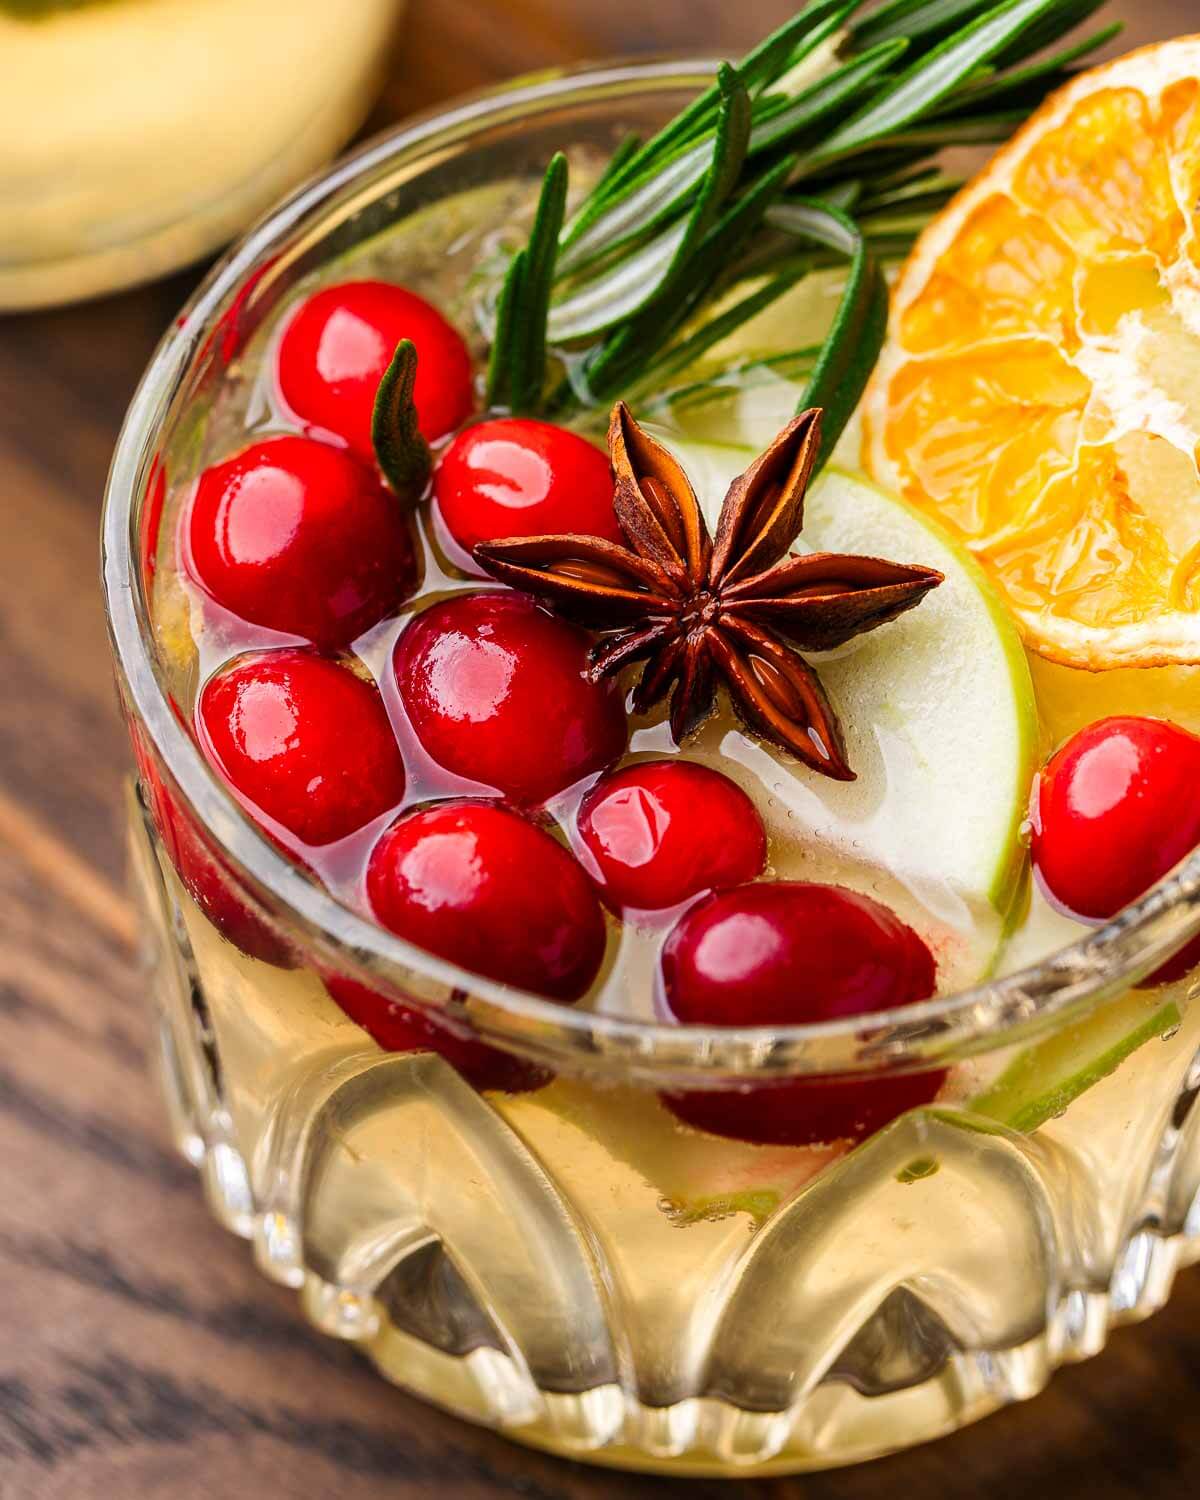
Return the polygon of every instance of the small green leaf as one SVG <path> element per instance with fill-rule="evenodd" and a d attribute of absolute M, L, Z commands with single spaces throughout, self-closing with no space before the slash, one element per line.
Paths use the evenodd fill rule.
<path fill-rule="evenodd" d="M 679 276 L 689 257 L 692 248 L 700 245 L 739 179 L 750 139 L 751 108 L 749 96 L 735 69 L 723 64 L 717 76 L 722 98 L 711 164 L 704 179 L 695 205 L 687 220 L 683 240 L 654 294 L 665 292 Z"/>
<path fill-rule="evenodd" d="M 574 243 L 594 220 L 607 199 L 624 190 L 652 166 L 660 167 L 666 157 L 674 158 L 682 146 L 691 144 L 710 128 L 717 115 L 721 95 L 714 83 L 622 164 L 620 170 L 604 174 L 572 222 L 564 238 L 564 248 Z M 862 0 L 811 0 L 808 4 L 745 55 L 736 70 L 751 95 L 761 94 L 807 50 L 815 33 L 817 45 L 848 19 Z"/>
<path fill-rule="evenodd" d="M 941 210 L 964 186 L 964 180 L 941 175 L 935 170 L 923 173 L 912 182 L 862 198 L 854 205 L 857 221 L 864 227 L 877 226 L 885 216 L 889 219 L 898 214 L 928 216 Z"/>
<path fill-rule="evenodd" d="M 641 383 L 647 385 L 667 378 L 695 364 L 708 350 L 732 335 L 741 326 L 759 314 L 803 279 L 810 267 L 810 261 L 795 266 L 787 273 L 776 277 L 735 303 L 720 314 L 704 323 L 685 338 L 669 348 L 646 368 Z"/>
<path fill-rule="evenodd" d="M 514 311 L 513 368 L 511 379 L 510 403 L 513 411 L 519 413 L 535 410 L 539 403 L 545 379 L 548 313 L 559 239 L 564 217 L 568 184 L 568 163 L 561 151 L 552 160 L 545 175 L 527 250 L 527 263 L 520 284 L 520 295 Z"/>
<path fill-rule="evenodd" d="M 823 39 L 830 33 L 826 30 L 831 20 L 841 29 L 861 4 L 860 0 L 811 0 L 796 15 L 784 23 L 742 58 L 738 70 L 747 88 L 753 93 L 768 89 L 773 82 L 794 67 L 797 61 L 811 52 L 814 34 Z"/>
<path fill-rule="evenodd" d="M 649 232 L 679 212 L 709 169 L 716 133 L 714 128 L 700 141 L 682 148 L 676 156 L 654 166 L 620 195 L 606 203 L 601 214 L 590 222 L 582 232 L 565 242 L 560 251 L 559 269 L 563 275 L 578 273 L 594 262 L 610 255 L 625 245 L 645 239 Z"/>
<path fill-rule="evenodd" d="M 554 343 L 561 344 L 592 336 L 628 319 L 644 306 L 674 260 L 686 234 L 686 221 L 679 221 L 659 233 L 654 239 L 615 262 L 612 268 L 575 287 L 560 302 L 553 304 L 550 311 L 549 336 Z"/>
<path fill-rule="evenodd" d="M 687 281 L 677 296 L 657 299 L 611 334 L 588 360 L 585 369 L 587 384 L 593 400 L 603 402 L 610 393 L 618 392 L 648 357 L 684 326 L 726 270 L 734 264 L 762 222 L 767 210 L 782 192 L 794 166 L 794 158 L 787 158 L 771 169 L 727 209 L 691 259 Z"/>
<path fill-rule="evenodd" d="M 852 33 L 852 44 L 855 50 L 899 37 L 914 43 L 936 36 L 964 25 L 971 19 L 990 8 L 994 0 L 894 0 L 857 24 Z"/>
<path fill-rule="evenodd" d="M 826 246 L 850 259 L 851 265 L 839 309 L 797 411 L 819 405 L 825 412 L 818 466 L 825 465 L 859 401 L 884 344 L 889 304 L 886 283 L 858 226 L 841 211 L 814 200 L 777 206 L 770 214 L 771 225 Z"/>
<path fill-rule="evenodd" d="M 599 198 L 593 192 L 573 220 L 564 237 L 559 260 L 560 271 L 575 273 L 625 244 L 637 240 L 685 208 L 693 190 L 709 170 L 723 93 L 719 82 L 704 93 L 706 123 L 700 136 L 677 132 L 670 127 L 633 158 Z M 819 0 L 794 19 L 799 42 L 793 39 L 785 60 L 789 68 L 834 34 L 856 7 L 858 0 Z M 747 88 L 747 68 L 752 81 L 757 75 L 754 52 L 740 67 L 728 70 Z M 779 113 L 776 102 L 763 100 L 756 107 L 754 118 L 768 120 Z"/>
<path fill-rule="evenodd" d="M 845 109 L 882 73 L 887 71 L 907 50 L 907 42 L 899 40 L 883 43 L 826 76 L 795 97 L 789 105 L 755 126 L 750 139 L 749 154 L 753 156 L 766 151 L 796 144 L 799 137 L 836 112 Z"/>
<path fill-rule="evenodd" d="M 1071 66 L 1112 41 L 1124 31 L 1124 23 L 1116 22 L 1059 53 L 1043 59 L 1025 68 L 1002 73 L 986 83 L 962 89 L 950 98 L 946 109 L 960 112 L 965 109 L 974 110 L 985 103 L 992 108 L 998 102 L 1021 102 L 1027 93 L 1033 108 L 1048 88 L 1057 88 L 1068 80 Z"/>
<path fill-rule="evenodd" d="M 884 177 L 874 176 L 870 188 L 863 193 L 858 201 L 860 206 L 872 207 L 880 203 L 904 199 L 911 195 L 916 196 L 928 190 L 931 186 L 939 181 L 947 182 L 952 180 L 943 176 L 939 164 L 935 161 L 892 173 Z"/>
<path fill-rule="evenodd" d="M 691 213 L 612 269 L 579 286 L 550 310 L 550 332 L 556 342 L 564 342 L 593 335 L 634 315 L 683 275 L 693 249 L 700 245 L 740 175 L 750 134 L 750 100 L 735 70 L 724 65 L 718 78 L 723 101 L 709 153 L 709 161 Z"/>
<path fill-rule="evenodd" d="M 642 147 L 641 139 L 635 132 L 629 132 L 624 137 L 595 183 L 589 196 L 599 197 L 605 194 L 627 165 Z"/>
<path fill-rule="evenodd" d="M 916 123 L 883 139 L 882 144 L 907 151 L 918 150 L 925 154 L 956 146 L 985 145 L 1007 140 L 1028 116 L 1024 110 L 998 112 L 960 119 L 938 118 Z"/>
<path fill-rule="evenodd" d="M 816 345 L 755 359 L 743 359 L 726 366 L 706 372 L 702 377 L 680 386 L 668 388 L 650 396 L 638 397 L 638 408 L 649 415 L 668 410 L 679 412 L 693 411 L 720 401 L 734 394 L 740 395 L 761 388 L 773 389 L 782 381 L 796 383 L 809 377 L 821 347 Z"/>
<path fill-rule="evenodd" d="M 935 163 L 937 151 L 917 151 L 899 146 L 878 143 L 839 161 L 811 163 L 802 159 L 794 186 L 801 187 L 807 195 L 824 199 L 848 179 L 882 184 L 907 171 L 927 168 Z"/>
<path fill-rule="evenodd" d="M 489 406 L 504 405 L 509 401 L 511 367 L 513 358 L 513 341 L 516 336 L 515 322 L 528 256 L 523 248 L 512 257 L 497 303 L 495 325 L 490 354 L 486 386 L 486 399 Z"/>
<path fill-rule="evenodd" d="M 862 183 L 855 180 L 848 180 L 826 190 L 822 195 L 821 201 L 846 213 L 856 209 L 862 192 Z"/>
<path fill-rule="evenodd" d="M 916 119 L 927 115 L 968 76 L 1003 50 L 1019 33 L 1062 0 L 1005 0 L 913 64 L 880 99 L 873 102 L 834 133 L 814 155 L 817 160 L 832 158 L 880 139 L 893 137 Z"/>
<path fill-rule="evenodd" d="M 488 404 L 504 404 L 514 413 L 526 413 L 538 409 L 545 381 L 547 328 L 551 285 L 553 281 L 559 234 L 564 216 L 569 172 L 564 154 L 555 155 L 545 173 L 528 244 L 512 258 L 498 302 L 487 381 Z"/>
<path fill-rule="evenodd" d="M 1006 68 L 1049 48 L 1104 7 L 1109 0 L 1058 0 L 1057 4 L 1040 17 L 1024 31 L 1015 36 L 1008 46 L 995 56 L 994 60 L 999 67 Z"/>
<path fill-rule="evenodd" d="M 420 432 L 417 413 L 413 397 L 417 365 L 417 349 L 409 339 L 400 341 L 378 388 L 372 413 L 372 441 L 378 466 L 395 494 L 406 506 L 413 507 L 420 500 L 429 477 L 431 462 L 429 448 Z"/>

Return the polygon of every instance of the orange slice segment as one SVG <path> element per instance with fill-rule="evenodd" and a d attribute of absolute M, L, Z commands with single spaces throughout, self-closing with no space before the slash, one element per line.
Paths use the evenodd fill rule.
<path fill-rule="evenodd" d="M 1084 74 L 1048 102 L 924 233 L 895 287 L 890 339 L 863 404 L 865 463 L 874 476 L 949 525 L 998 582 L 1031 648 L 1052 659 L 1087 668 L 1200 662 L 1200 36 L 1159 44 Z"/>

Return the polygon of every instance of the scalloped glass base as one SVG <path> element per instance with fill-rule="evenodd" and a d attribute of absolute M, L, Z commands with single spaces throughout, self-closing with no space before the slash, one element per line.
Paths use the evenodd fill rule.
<path fill-rule="evenodd" d="M 390 1381 L 459 1415 L 560 1455 L 621 1467 L 711 1475 L 799 1471 L 860 1461 L 940 1435 L 1040 1390 L 1057 1365 L 1097 1354 L 1113 1324 L 1146 1316 L 1165 1302 L 1177 1267 L 1200 1258 L 1200 1010 L 1194 1007 L 1173 1037 L 1148 1044 L 1031 1137 L 956 1110 L 912 1112 L 849 1154 L 740 1146 L 679 1127 L 651 1094 L 561 1078 L 529 1095 L 479 1095 L 433 1054 L 384 1054 L 337 1009 L 314 974 L 274 968 L 240 953 L 213 929 L 182 889 L 136 807 L 131 822 L 135 882 L 153 940 L 152 982 L 167 1099 L 179 1148 L 199 1169 L 215 1215 L 249 1241 L 265 1275 L 299 1290 L 305 1315 L 330 1336 L 355 1341 Z"/>

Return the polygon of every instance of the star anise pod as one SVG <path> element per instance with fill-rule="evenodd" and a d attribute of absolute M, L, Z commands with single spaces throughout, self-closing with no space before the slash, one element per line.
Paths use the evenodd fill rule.
<path fill-rule="evenodd" d="M 497 579 L 550 602 L 563 614 L 605 632 L 593 653 L 593 672 L 611 674 L 635 661 L 647 662 L 633 698 L 634 711 L 644 712 L 671 692 L 670 727 L 678 744 L 713 710 L 718 678 L 723 678 L 735 708 L 749 728 L 831 778 L 853 780 L 838 720 L 814 670 L 798 652 L 830 650 L 914 607 L 943 577 L 935 570 L 853 555 L 787 553 L 802 527 L 804 497 L 820 445 L 821 411 L 813 408 L 796 417 L 726 492 L 714 539 L 710 536 L 700 504 L 680 463 L 636 423 L 621 401 L 613 409 L 608 442 L 615 481 L 614 509 L 628 545 L 579 534 L 545 535 L 480 543 L 474 557 Z"/>

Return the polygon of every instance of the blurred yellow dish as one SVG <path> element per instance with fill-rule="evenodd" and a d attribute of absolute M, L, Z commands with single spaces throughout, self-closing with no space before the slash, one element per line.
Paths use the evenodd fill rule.
<path fill-rule="evenodd" d="M 1153 46 L 1082 76 L 1050 101 L 926 231 L 902 274 L 894 296 L 891 338 L 865 401 L 866 459 L 875 476 L 950 525 L 996 579 L 1032 648 L 1053 660 L 1091 669 L 1200 662 L 1200 88 L 1200 37 Z"/>
<path fill-rule="evenodd" d="M 358 0 L 340 5 L 318 0 L 106 0 L 25 20 L 0 12 L 0 309 L 69 300 L 158 275 L 214 248 L 336 151 L 363 119 L 382 76 L 403 0 Z"/>

